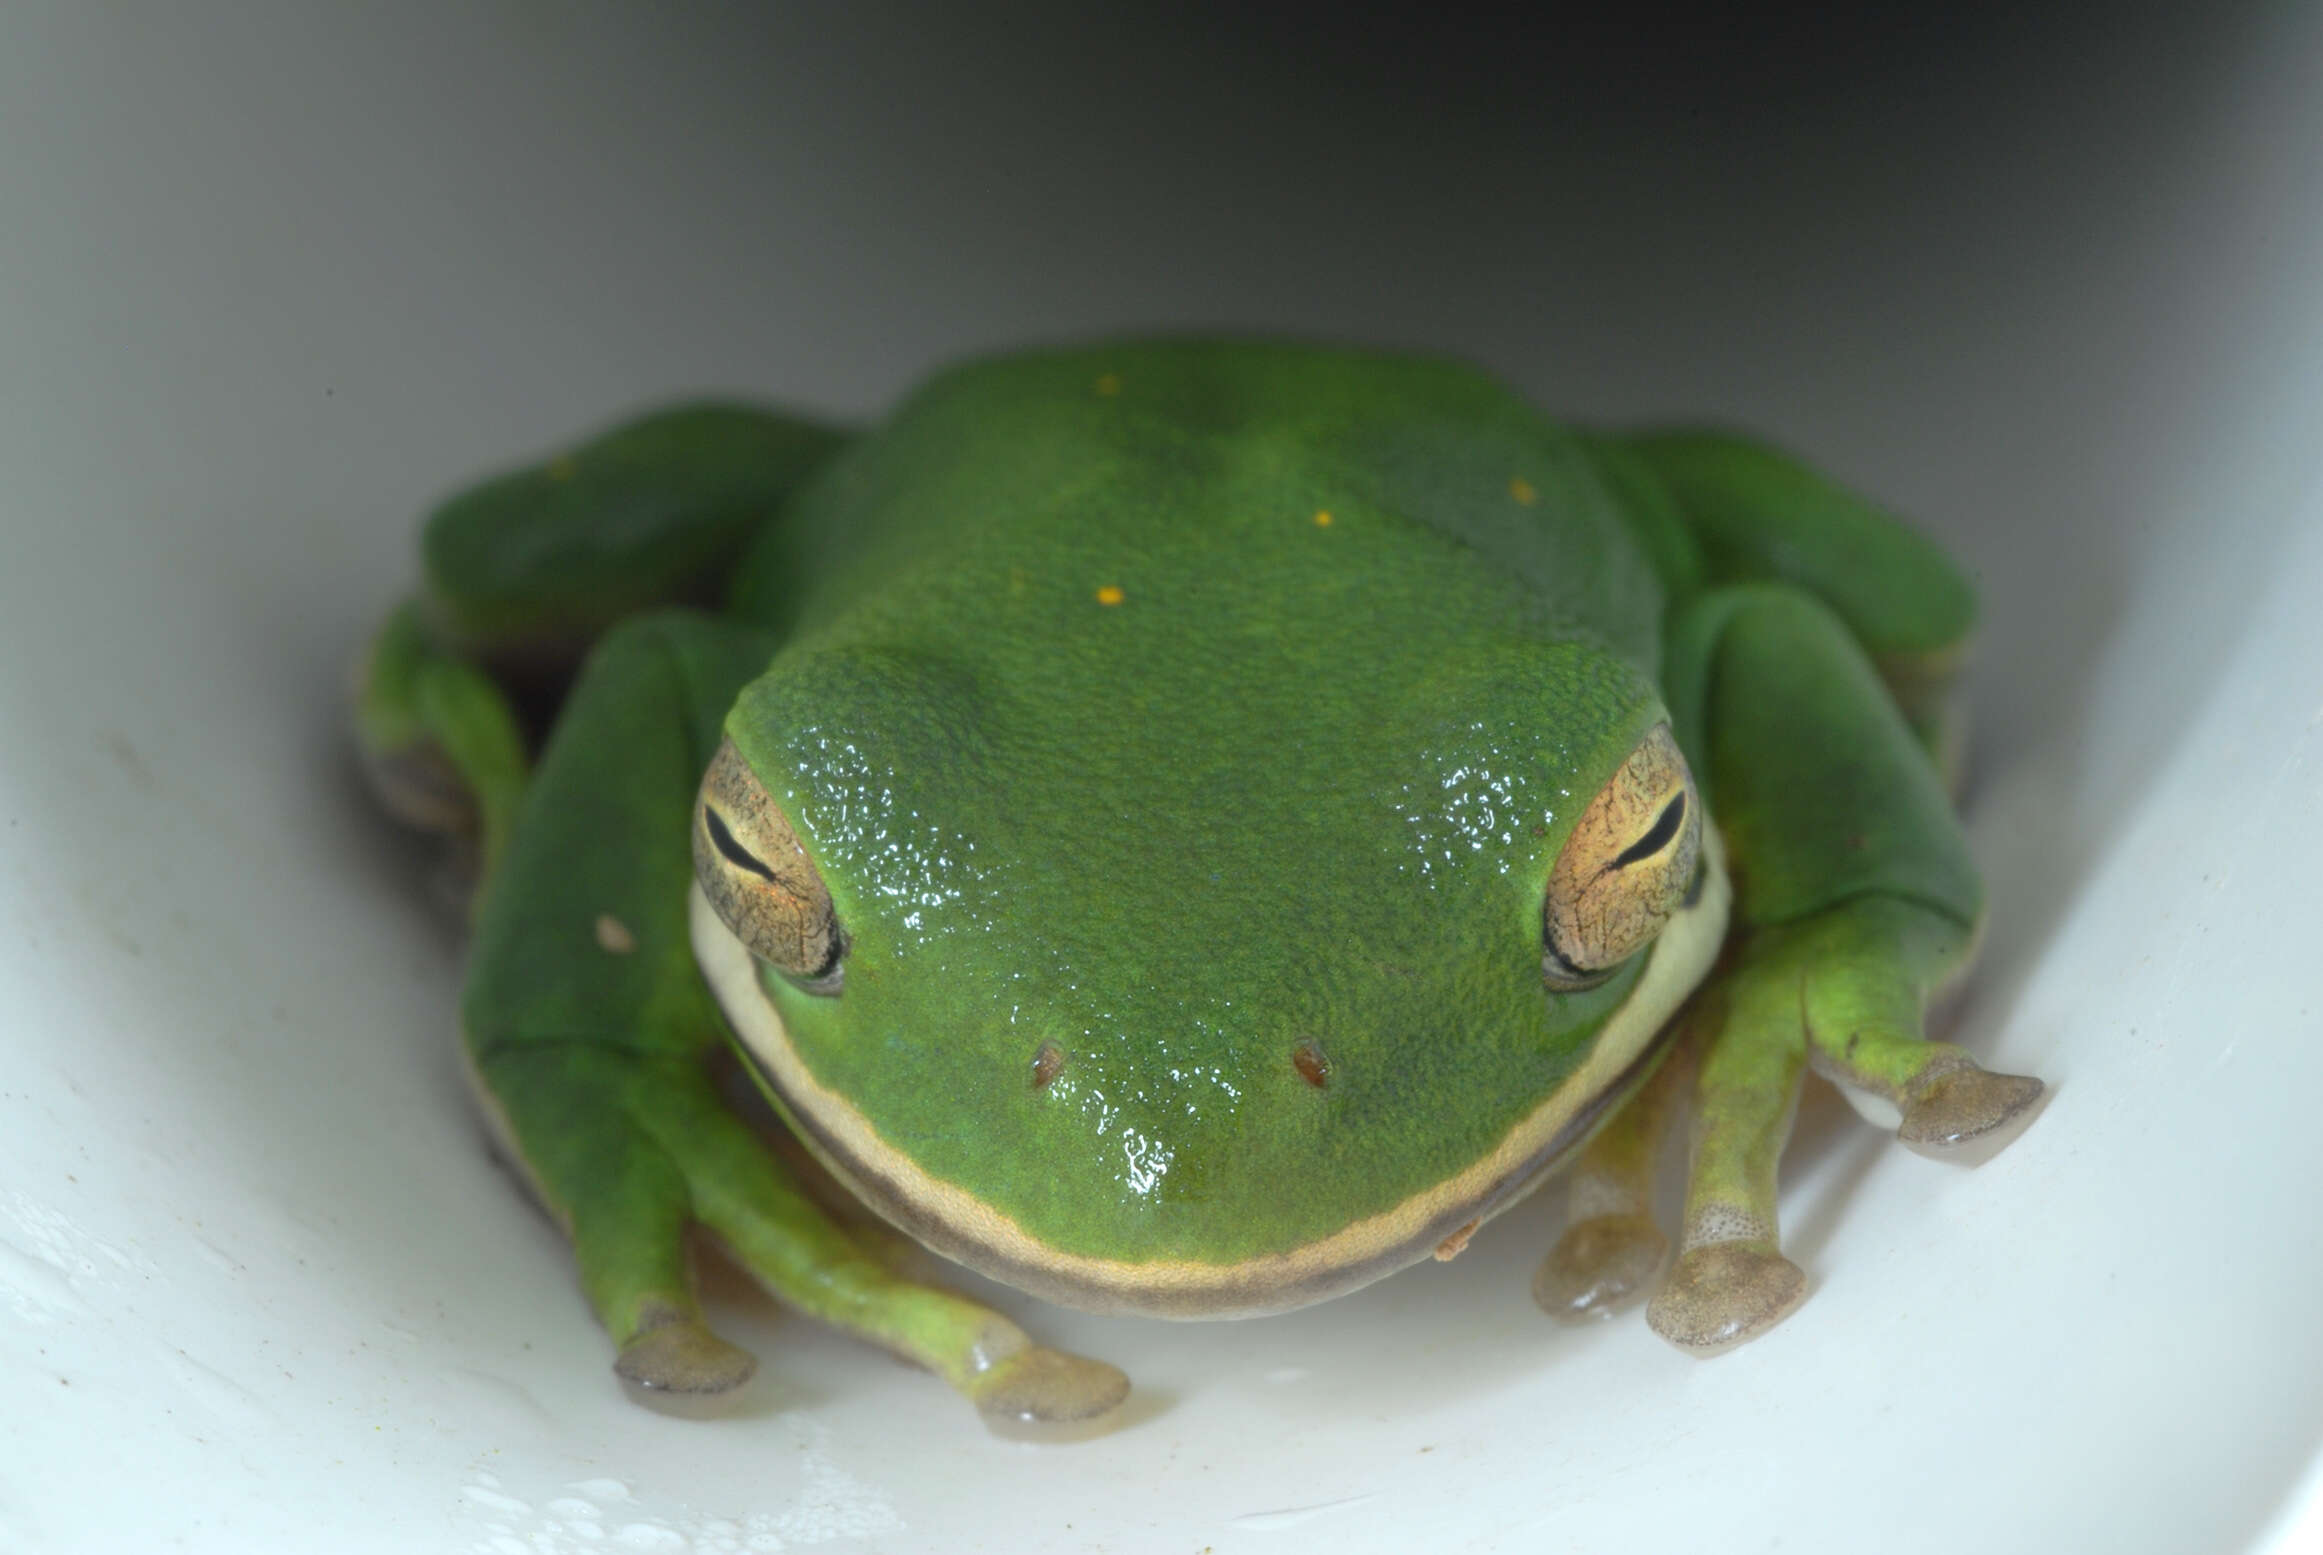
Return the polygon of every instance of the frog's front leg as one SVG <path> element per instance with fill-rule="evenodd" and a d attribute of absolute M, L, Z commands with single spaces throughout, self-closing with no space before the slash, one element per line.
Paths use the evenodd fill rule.
<path fill-rule="evenodd" d="M 1567 1229 L 1536 1270 L 1532 1294 L 1545 1311 L 1563 1321 L 1603 1318 L 1648 1295 L 1665 1268 L 1670 1245 L 1652 1210 L 1661 1143 L 1695 1071 L 1694 1043 L 1689 1030 L 1672 1035 L 1669 1051 L 1638 1092 L 1621 1105 L 1589 1141 L 1566 1174 Z"/>
<path fill-rule="evenodd" d="M 2037 1079 L 1986 1072 L 1956 1046 L 1923 1040 L 1922 1015 L 1931 994 L 1966 968 L 1981 912 L 1980 886 L 1939 775 L 1856 640 L 1825 605 L 1785 585 L 1745 585 L 1712 592 L 1678 623 L 1671 645 L 1673 712 L 1732 857 L 1738 934 L 1720 971 L 1682 1015 L 1699 1046 L 1686 1203 L 1676 1263 L 1647 1311 L 1655 1331 L 1695 1353 L 1712 1353 L 1773 1327 L 1805 1297 L 1806 1277 L 1779 1249 L 1775 1173 L 1802 1077 L 1810 1067 L 1843 1085 L 1860 1106 L 1922 1152 L 1981 1160 L 2029 1124 L 2045 1091 Z M 1560 1246 L 1571 1262 L 1587 1250 Z"/>
<path fill-rule="evenodd" d="M 710 1393 L 738 1386 L 753 1370 L 749 1357 L 709 1332 L 690 1286 L 683 1241 L 690 1225 L 708 1229 L 778 1298 L 933 1369 L 995 1419 L 1068 1420 L 1100 1414 L 1123 1398 L 1128 1383 L 1112 1366 L 1036 1346 L 1008 1319 L 960 1296 L 902 1278 L 832 1222 L 718 1098 L 705 1063 L 724 1039 L 722 1021 L 692 959 L 687 922 L 692 797 L 736 690 L 762 669 L 772 646 L 760 631 L 673 612 L 644 618 L 609 635 L 584 667 L 522 802 L 505 859 L 484 890 L 463 1017 L 471 1065 L 505 1143 L 572 1238 L 585 1292 L 618 1348 L 620 1374 L 651 1389 Z"/>

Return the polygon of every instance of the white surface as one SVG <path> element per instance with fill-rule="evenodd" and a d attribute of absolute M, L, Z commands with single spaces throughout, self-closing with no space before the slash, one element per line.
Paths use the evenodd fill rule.
<path fill-rule="evenodd" d="M 0 988 L 10 1064 L 0 1119 L 0 1549 L 665 1550 L 1752 1550 L 2227 1551 L 2295 1541 L 2323 1423 L 2323 1248 L 2308 1224 L 2323 1165 L 2315 882 L 2323 855 L 2323 523 L 2315 440 L 2323 404 L 2323 28 L 2306 19 L 2072 26 L 1970 17 L 1759 76 L 1640 44 L 1607 53 L 1295 31 L 1242 40 L 1202 13 L 1096 24 L 1069 12 L 1004 28 L 833 12 L 756 26 L 539 9 L 271 6 L 18 8 L 0 65 Z M 624 1400 L 552 1233 L 486 1161 L 449 1050 L 458 951 L 350 781 L 335 710 L 342 661 L 409 574 L 412 515 L 458 477 L 676 388 L 741 385 L 862 411 L 967 346 L 1176 320 L 1431 342 L 1484 358 L 1553 404 L 1607 416 L 1722 414 L 1777 433 L 1923 517 L 1975 562 L 1989 602 L 1975 833 L 1995 905 L 1961 1039 L 2059 1089 L 2030 1134 L 1973 1174 L 1886 1147 L 1826 1098 L 1808 1108 L 1786 1186 L 1788 1244 L 1817 1282 L 1811 1303 L 1767 1340 L 1707 1364 L 1682 1359 L 1630 1320 L 1566 1334 L 1530 1307 L 1526 1276 L 1555 1227 L 1545 1195 L 1447 1264 L 1285 1320 L 1180 1328 L 1012 1307 L 1049 1337 L 1125 1364 L 1141 1389 L 1125 1430 L 1066 1448 L 996 1441 L 938 1385 L 720 1285 L 718 1318 L 767 1363 L 731 1418 L 673 1420 Z"/>

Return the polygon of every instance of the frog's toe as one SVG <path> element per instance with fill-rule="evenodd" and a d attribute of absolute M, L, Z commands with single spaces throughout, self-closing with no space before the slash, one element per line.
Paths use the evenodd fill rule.
<path fill-rule="evenodd" d="M 354 723 L 362 772 L 377 801 L 396 820 L 482 856 L 461 866 L 479 874 L 488 870 L 508 840 L 529 767 L 525 734 L 507 694 L 485 671 L 439 644 L 422 605 L 411 601 L 392 613 L 374 638 L 353 679 Z"/>
<path fill-rule="evenodd" d="M 720 1394 L 739 1387 L 753 1376 L 757 1364 L 753 1355 L 717 1337 L 700 1320 L 672 1312 L 666 1320 L 637 1334 L 621 1347 L 614 1368 L 623 1379 L 649 1390 L 688 1395 Z"/>
<path fill-rule="evenodd" d="M 1769 1245 L 1739 1241 L 1704 1244 L 1682 1251 L 1670 1278 L 1648 1306 L 1647 1323 L 1663 1338 L 1694 1355 L 1710 1356 L 1756 1337 L 1786 1318 L 1804 1299 L 1807 1287 L 1804 1271 Z"/>
<path fill-rule="evenodd" d="M 1647 1292 L 1670 1250 L 1668 1238 L 1647 1214 L 1621 1213 L 1596 1216 L 1569 1226 L 1538 1267 L 1532 1286 L 1533 1299 L 1550 1315 L 1568 1321 L 1602 1318 L 1624 1308 Z"/>
<path fill-rule="evenodd" d="M 989 1424 L 1000 1426 L 1081 1422 L 1095 1419 L 1119 1407 L 1129 1394 L 1129 1379 L 1121 1370 L 1107 1363 L 1032 1343 L 996 1361 L 964 1389 Z"/>
<path fill-rule="evenodd" d="M 1919 1154 L 1975 1165 L 1991 1157 L 2021 1134 L 2037 1116 L 2048 1092 L 2037 1078 L 1992 1072 L 1969 1062 L 1925 1076 L 1909 1089 L 1903 1101 L 1897 1138 Z"/>

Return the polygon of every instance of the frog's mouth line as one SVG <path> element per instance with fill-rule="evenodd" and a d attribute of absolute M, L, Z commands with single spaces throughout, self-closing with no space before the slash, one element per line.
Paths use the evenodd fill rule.
<path fill-rule="evenodd" d="M 779 1014 L 759 986 L 755 959 L 722 923 L 698 886 L 690 893 L 690 925 L 697 960 L 738 1039 L 745 1062 L 792 1129 L 862 1201 L 931 1249 L 985 1275 L 1060 1304 L 1096 1311 L 1184 1319 L 1260 1316 L 1344 1294 L 1429 1256 L 1444 1241 L 1515 1203 L 1576 1147 L 1645 1074 L 1666 1043 L 1671 1017 L 1714 964 L 1725 934 L 1732 892 L 1714 828 L 1705 828 L 1705 889 L 1663 929 L 1631 994 L 1610 1016 L 1582 1066 L 1473 1165 L 1385 1210 L 1307 1244 L 1236 1262 L 1107 1259 L 1057 1249 L 958 1185 L 934 1177 L 885 1139 L 852 1103 L 815 1080 L 789 1041 Z"/>

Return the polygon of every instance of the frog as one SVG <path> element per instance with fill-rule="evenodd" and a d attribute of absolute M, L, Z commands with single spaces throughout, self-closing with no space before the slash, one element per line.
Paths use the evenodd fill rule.
<path fill-rule="evenodd" d="M 945 1282 L 953 1263 L 1065 1307 L 1183 1320 L 1280 1314 L 1462 1250 L 1481 1226 L 1548 1180 L 1564 1183 L 1566 1218 L 1530 1294 L 1570 1323 L 1634 1307 L 1679 1351 L 1708 1356 L 1765 1333 L 1800 1306 L 1809 1282 L 1780 1245 L 1775 1172 L 1807 1074 L 1829 1081 L 1912 1150 L 1975 1164 L 2023 1132 L 2048 1093 L 1927 1034 L 1929 1003 L 1971 965 L 1985 902 L 1955 805 L 1975 594 L 1960 568 L 1916 528 L 1766 441 L 1715 428 L 1605 428 L 1555 420 L 1487 370 L 1441 355 L 1277 338 L 1166 336 L 1049 346 L 947 366 L 877 422 L 851 425 L 741 398 L 660 407 L 455 493 L 425 521 L 420 584 L 370 638 L 355 684 L 356 745 L 379 801 L 465 858 L 473 884 L 459 1051 L 496 1145 L 570 1237 L 579 1284 L 631 1389 L 683 1396 L 741 1388 L 757 1362 L 706 1322 L 688 1249 L 707 1239 L 784 1303 L 932 1371 L 997 1427 L 1118 1419 L 1129 1380 Z M 1655 1212 L 1660 1163 L 1683 1145 L 1684 1197 L 1674 1239 Z"/>

